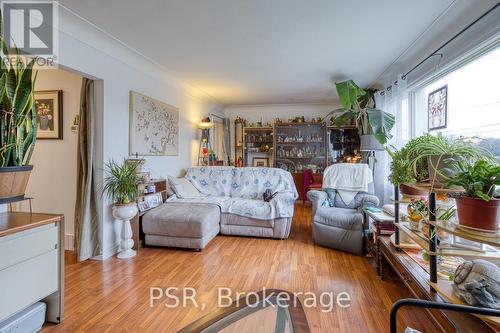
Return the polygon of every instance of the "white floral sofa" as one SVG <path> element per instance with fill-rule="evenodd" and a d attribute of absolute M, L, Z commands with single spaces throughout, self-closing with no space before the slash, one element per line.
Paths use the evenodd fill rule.
<path fill-rule="evenodd" d="M 193 167 L 188 169 L 185 178 L 189 180 L 201 194 L 199 198 L 181 199 L 174 195 L 170 197 L 167 202 L 186 203 L 194 204 L 199 203 L 205 204 L 210 203 L 220 207 L 220 232 L 223 234 L 274 238 L 283 239 L 289 236 L 294 209 L 294 204 L 298 196 L 292 176 L 289 172 L 276 168 L 247 167 L 243 168 L 227 167 Z M 263 201 L 263 195 L 267 188 L 273 193 L 277 193 L 270 202 Z"/>

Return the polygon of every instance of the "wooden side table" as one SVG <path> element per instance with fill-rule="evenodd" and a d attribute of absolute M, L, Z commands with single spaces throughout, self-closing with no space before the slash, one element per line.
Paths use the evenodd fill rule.
<path fill-rule="evenodd" d="M 142 230 L 142 218 L 150 209 L 143 211 L 138 213 L 131 221 L 132 233 L 133 233 L 132 238 L 134 242 L 133 250 L 138 251 L 140 243 L 144 237 Z M 137 202 L 144 201 L 145 196 L 152 195 L 158 193 L 162 193 L 162 200 L 164 204 L 168 196 L 167 193 L 167 179 L 157 179 L 153 180 L 144 185 L 155 185 L 155 192 L 144 194 L 137 198 Z"/>
<path fill-rule="evenodd" d="M 380 236 L 390 236 L 392 233 L 382 234 L 381 225 L 393 225 L 394 221 L 394 217 L 382 211 L 378 212 L 370 211 L 369 208 L 364 208 L 363 210 L 365 217 L 365 227 L 370 228 L 371 230 L 370 219 L 373 220 L 373 225 L 375 228 L 375 249 L 376 265 L 379 276 L 382 276 L 382 258 L 380 250 Z"/>

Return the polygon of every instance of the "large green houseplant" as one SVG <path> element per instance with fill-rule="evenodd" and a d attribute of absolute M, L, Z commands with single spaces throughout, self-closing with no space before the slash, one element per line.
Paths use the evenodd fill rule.
<path fill-rule="evenodd" d="M 122 235 L 121 250 L 117 257 L 123 259 L 134 257 L 136 253 L 132 248 L 134 243 L 132 239 L 132 232 L 130 224 L 130 220 L 138 213 L 138 210 L 136 201 L 140 193 L 139 189 L 139 185 L 143 182 L 143 178 L 138 175 L 137 171 L 140 163 L 135 161 L 125 160 L 120 164 L 111 159 L 105 166 L 106 175 L 104 179 L 103 194 L 113 201 L 113 217 L 123 222 L 122 225 Z"/>
<path fill-rule="evenodd" d="M 413 195 L 420 195 L 424 193 L 416 192 L 403 185 L 406 183 L 424 182 L 428 181 L 434 184 L 443 182 L 448 179 L 455 173 L 453 163 L 457 158 L 474 159 L 489 155 L 470 140 L 462 137 L 453 139 L 446 138 L 440 135 L 425 134 L 411 140 L 402 148 L 398 150 L 394 148 L 386 148 L 392 159 L 390 167 L 390 172 L 389 179 L 394 186 L 401 186 L 402 193 Z"/>
<path fill-rule="evenodd" d="M 452 178 L 447 181 L 447 185 L 452 186 L 462 186 L 466 192 L 457 199 L 457 207 L 459 223 L 465 226 L 477 229 L 495 231 L 499 229 L 500 217 L 500 196 L 495 191 L 496 186 L 500 186 L 500 164 L 498 160 L 493 160 L 489 159 L 480 159 L 474 162 L 467 160 L 456 161 L 455 164 L 458 171 Z"/>
<path fill-rule="evenodd" d="M 373 98 L 375 91 L 371 90 L 365 90 L 361 88 L 352 80 L 335 83 L 337 92 L 343 109 L 335 111 L 340 115 L 333 119 L 335 126 L 343 126 L 353 119 L 354 119 L 360 135 L 363 136 L 369 136 L 373 135 L 378 142 L 383 145 L 393 136 L 389 134 L 395 123 L 395 116 L 374 107 L 374 100 Z"/>
<path fill-rule="evenodd" d="M 19 56 L 18 50 L 14 47 L 14 55 L 10 54 L 2 34 L 0 31 L 0 42 L 2 50 L 0 69 L 0 201 L 7 202 L 23 197 L 33 166 L 29 165 L 35 147 L 37 127 L 37 115 L 34 100 L 34 90 L 36 74 L 32 69 L 37 58 L 27 60 Z"/>

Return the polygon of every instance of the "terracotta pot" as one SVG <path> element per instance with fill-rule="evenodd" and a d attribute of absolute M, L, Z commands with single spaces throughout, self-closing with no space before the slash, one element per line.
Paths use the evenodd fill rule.
<path fill-rule="evenodd" d="M 483 230 L 494 231 L 499 230 L 500 218 L 500 199 L 493 199 L 489 201 L 485 201 L 481 199 L 468 197 L 460 197 L 457 201 L 457 207 L 459 223 L 464 226 Z"/>
<path fill-rule="evenodd" d="M 422 191 L 406 185 L 404 184 L 402 184 L 398 187 L 400 188 L 400 192 L 402 195 L 417 196 L 427 196 L 428 194 L 426 191 Z"/>
<path fill-rule="evenodd" d="M 0 203 L 4 203 L 11 202 L 17 200 L 23 199 L 28 182 L 33 166 L 29 166 L 9 167 L 0 167 Z"/>

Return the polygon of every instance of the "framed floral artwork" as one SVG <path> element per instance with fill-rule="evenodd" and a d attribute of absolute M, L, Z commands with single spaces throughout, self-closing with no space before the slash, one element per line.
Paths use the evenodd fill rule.
<path fill-rule="evenodd" d="M 130 91 L 130 122 L 129 151 L 130 155 L 149 156 L 157 156 L 178 155 L 179 143 L 179 109 L 171 105 L 133 91 Z"/>
<path fill-rule="evenodd" d="M 435 90 L 428 95 L 428 129 L 431 130 L 442 129 L 447 127 L 447 106 L 448 92 L 447 85 Z"/>
<path fill-rule="evenodd" d="M 38 124 L 37 129 L 37 139 L 54 139 L 63 140 L 63 94 L 62 90 L 53 90 L 51 91 L 35 91 L 35 108 L 36 108 Z"/>

